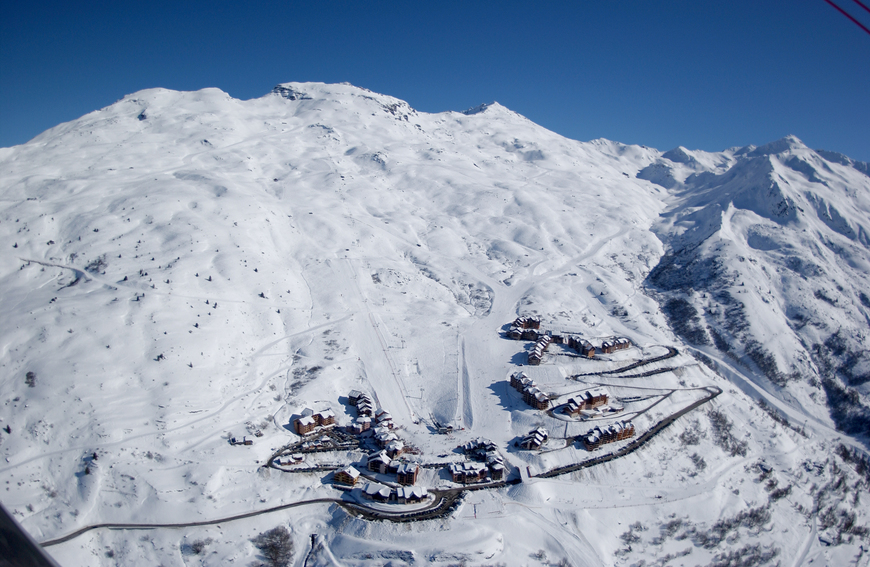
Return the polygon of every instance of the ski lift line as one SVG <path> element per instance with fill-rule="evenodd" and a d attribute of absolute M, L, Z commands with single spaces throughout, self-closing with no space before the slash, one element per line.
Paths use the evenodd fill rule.
<path fill-rule="evenodd" d="M 853 0 L 866 11 L 869 13 L 870 13 L 870 7 L 869 7 L 861 2 L 860 0 Z"/>
<path fill-rule="evenodd" d="M 837 5 L 831 0 L 823 0 L 826 2 L 857 25 L 863 30 L 870 35 L 870 30 L 851 15 Z M 868 8 L 859 2 L 857 3 L 861 4 L 866 10 Z"/>

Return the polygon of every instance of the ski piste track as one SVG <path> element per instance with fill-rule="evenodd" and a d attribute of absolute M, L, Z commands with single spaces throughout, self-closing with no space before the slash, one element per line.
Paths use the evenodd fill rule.
<path fill-rule="evenodd" d="M 458 507 L 466 492 L 499 488 L 524 482 L 521 477 L 501 482 L 471 485 L 443 490 L 435 488 L 429 492 L 436 497 L 432 504 L 422 509 L 404 512 L 390 512 L 369 507 L 357 502 L 335 498 L 321 498 L 298 501 L 251 512 L 215 519 L 195 522 L 159 524 L 133 523 L 125 524 L 105 523 L 86 526 L 65 536 L 41 543 L 42 548 L 67 542 L 90 531 L 98 529 L 121 530 L 144 530 L 164 528 L 175 529 L 216 525 L 272 513 L 296 507 L 318 504 L 336 504 L 351 515 L 372 521 L 386 521 L 402 523 L 439 519 L 450 515 Z M 699 388 L 708 392 L 707 396 L 660 420 L 640 436 L 614 452 L 568 465 L 552 469 L 536 475 L 530 475 L 530 478 L 551 478 L 612 461 L 630 454 L 638 450 L 681 417 L 714 399 L 722 393 L 722 389 L 713 385 Z M 677 356 L 678 350 L 667 346 L 668 352 L 664 355 L 648 359 L 644 359 L 620 368 L 607 371 L 576 375 L 568 378 L 577 379 L 581 377 L 617 374 Z M 267 465 L 283 472 L 321 472 L 333 470 L 333 466 L 319 467 L 314 470 L 287 470 L 272 465 L 274 454 Z M 619 378 L 633 378 L 647 376 L 673 370 L 666 368 Z"/>

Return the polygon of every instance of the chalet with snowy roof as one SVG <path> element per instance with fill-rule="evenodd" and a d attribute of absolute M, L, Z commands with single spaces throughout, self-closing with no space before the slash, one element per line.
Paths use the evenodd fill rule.
<path fill-rule="evenodd" d="M 453 482 L 465 484 L 479 482 L 485 480 L 487 475 L 487 468 L 483 463 L 469 462 L 451 464 L 449 468 Z"/>
<path fill-rule="evenodd" d="M 377 427 L 374 431 L 374 437 L 376 442 L 380 447 L 385 448 L 387 444 L 393 441 L 398 440 L 398 436 L 387 428 L 385 427 Z"/>
<path fill-rule="evenodd" d="M 581 413 L 581 411 L 594 409 L 608 404 L 608 394 L 602 390 L 595 389 L 584 393 L 579 396 L 570 398 L 566 404 L 564 409 L 564 413 L 575 416 Z"/>
<path fill-rule="evenodd" d="M 388 487 L 378 483 L 370 482 L 365 485 L 362 491 L 362 496 L 367 499 L 379 502 L 389 502 L 394 492 Z"/>
<path fill-rule="evenodd" d="M 510 338 L 516 340 L 537 340 L 541 334 L 539 331 L 540 327 L 540 319 L 531 317 L 518 317 L 511 325 L 507 335 Z"/>
<path fill-rule="evenodd" d="M 401 486 L 396 489 L 397 500 L 399 504 L 413 504 L 422 502 L 428 498 L 428 492 L 425 487 L 417 486 Z"/>
<path fill-rule="evenodd" d="M 335 424 L 335 415 L 331 409 L 328 409 L 315 414 L 315 416 L 318 421 L 320 426 L 327 426 Z"/>
<path fill-rule="evenodd" d="M 585 434 L 581 438 L 587 450 L 591 451 L 600 447 L 601 445 L 626 439 L 635 436 L 635 427 L 630 421 L 620 421 L 604 428 L 596 427 Z"/>
<path fill-rule="evenodd" d="M 358 402 L 361 397 L 365 396 L 365 394 L 358 390 L 351 390 L 348 395 L 348 403 L 352 406 L 356 406 Z"/>
<path fill-rule="evenodd" d="M 387 455 L 386 451 L 382 451 L 368 455 L 366 467 L 369 471 L 376 472 L 383 474 L 386 474 L 391 467 L 392 463 L 392 459 Z"/>
<path fill-rule="evenodd" d="M 630 348 L 631 344 L 628 338 L 621 337 L 614 340 L 614 345 L 616 350 L 622 350 Z"/>
<path fill-rule="evenodd" d="M 375 405 L 371 397 L 367 394 L 356 390 L 352 390 L 348 396 L 349 404 L 356 407 L 358 416 L 366 416 L 371 417 L 374 415 Z"/>
<path fill-rule="evenodd" d="M 498 481 L 503 480 L 506 474 L 506 468 L 503 463 L 494 463 L 489 466 L 490 476 L 493 481 Z"/>
<path fill-rule="evenodd" d="M 419 471 L 419 466 L 414 463 L 403 463 L 398 466 L 396 474 L 398 483 L 404 485 L 412 485 L 416 483 L 417 478 Z"/>
<path fill-rule="evenodd" d="M 365 431 L 369 430 L 371 427 L 372 420 L 370 417 L 362 416 L 355 419 L 348 427 L 348 431 L 353 434 L 357 434 L 358 435 Z"/>
<path fill-rule="evenodd" d="M 511 325 L 523 329 L 540 329 L 541 321 L 539 317 L 518 317 Z"/>
<path fill-rule="evenodd" d="M 589 358 L 595 357 L 595 347 L 587 340 L 585 340 L 578 336 L 569 336 L 566 342 L 567 346 L 577 351 L 582 356 Z"/>
<path fill-rule="evenodd" d="M 294 426 L 298 435 L 306 435 L 318 427 L 335 425 L 335 416 L 332 410 L 328 409 L 314 414 L 310 409 L 305 409 L 303 413 L 302 417 L 296 419 Z"/>
<path fill-rule="evenodd" d="M 539 410 L 546 410 L 549 404 L 549 397 L 536 386 L 532 385 L 523 390 L 523 398 L 526 403 Z"/>
<path fill-rule="evenodd" d="M 399 439 L 395 439 L 388 442 L 385 446 L 385 450 L 391 458 L 396 458 L 406 451 L 406 447 L 404 442 Z"/>
<path fill-rule="evenodd" d="M 548 440 L 548 430 L 542 427 L 539 427 L 528 434 L 521 440 L 520 445 L 523 449 L 530 450 L 538 450 Z"/>
<path fill-rule="evenodd" d="M 335 472 L 334 477 L 335 482 L 351 486 L 354 486 L 359 479 L 361 474 L 357 469 L 352 466 L 348 466 Z"/>
<path fill-rule="evenodd" d="M 529 378 L 526 374 L 521 372 L 512 376 L 511 381 L 511 385 L 517 390 L 521 392 L 530 386 L 534 386 L 535 382 Z"/>
<path fill-rule="evenodd" d="M 616 348 L 615 349 L 615 344 L 611 341 L 603 341 L 602 344 L 601 349 L 603 353 L 608 354 L 615 352 Z"/>
<path fill-rule="evenodd" d="M 376 412 L 375 416 L 375 420 L 378 426 L 383 426 L 389 428 L 393 427 L 392 415 L 388 411 L 381 409 Z"/>
<path fill-rule="evenodd" d="M 525 377 L 528 382 L 528 377 L 525 373 L 521 372 L 516 372 L 518 373 L 513 373 L 510 377 L 510 386 L 520 391 L 522 388 L 520 381 Z"/>
<path fill-rule="evenodd" d="M 479 437 L 466 443 L 461 446 L 462 450 L 468 455 L 478 457 L 483 457 L 488 453 L 497 451 L 497 446 L 489 439 Z"/>
<path fill-rule="evenodd" d="M 552 337 L 548 335 L 544 335 L 539 338 L 531 351 L 528 355 L 528 363 L 531 365 L 539 365 L 542 361 L 544 352 L 546 352 L 549 346 L 552 341 Z"/>
<path fill-rule="evenodd" d="M 310 416 L 304 416 L 296 419 L 295 424 L 295 429 L 297 434 L 301 435 L 305 435 L 309 433 L 314 430 L 317 426 L 317 422 L 313 416 L 309 415 Z"/>

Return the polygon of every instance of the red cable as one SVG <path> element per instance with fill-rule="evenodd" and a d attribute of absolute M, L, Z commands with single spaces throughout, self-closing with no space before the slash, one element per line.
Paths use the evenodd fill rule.
<path fill-rule="evenodd" d="M 870 8 L 864 4 L 859 0 L 854 0 L 855 2 L 863 8 L 869 13 L 870 13 Z"/>
<path fill-rule="evenodd" d="M 835 4 L 830 0 L 825 0 L 825 1 L 852 21 L 857 25 L 863 29 L 866 33 L 870 34 L 870 30 L 862 24 L 852 16 Z"/>

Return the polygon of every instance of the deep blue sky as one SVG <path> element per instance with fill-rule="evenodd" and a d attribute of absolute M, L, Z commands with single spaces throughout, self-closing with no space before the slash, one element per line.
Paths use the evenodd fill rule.
<path fill-rule="evenodd" d="M 62 2 L 0 0 L 0 147 L 22 143 L 50 127 L 112 103 L 126 94 L 156 86 L 186 91 L 215 86 L 242 100 L 262 96 L 280 81 L 348 82 L 406 100 L 421 111 L 461 110 L 495 100 L 558 133 L 583 141 L 600 137 L 667 150 L 678 145 L 713 151 L 750 144 L 762 144 L 792 133 L 812 147 L 840 151 L 856 159 L 870 162 L 870 36 L 821 0 L 520 2 L 378 2 L 238 2 L 234 1 Z M 851 0 L 835 1 L 870 27 L 870 16 Z"/>

